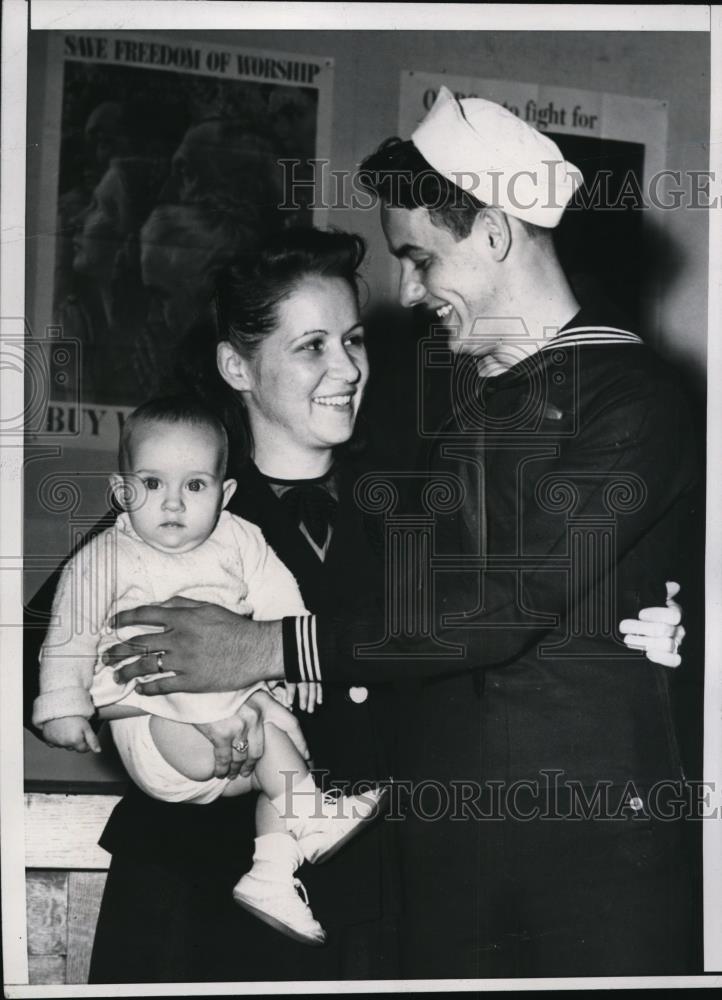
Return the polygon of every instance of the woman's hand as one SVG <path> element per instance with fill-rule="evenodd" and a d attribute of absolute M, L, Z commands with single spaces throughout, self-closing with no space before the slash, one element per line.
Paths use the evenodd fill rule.
<path fill-rule="evenodd" d="M 166 694 L 179 691 L 198 693 L 240 690 L 258 681 L 284 678 L 281 622 L 255 621 L 249 617 L 237 615 L 219 606 L 183 598 L 174 598 L 162 604 L 143 606 L 117 614 L 111 624 L 114 629 L 129 625 L 160 627 L 163 631 L 140 635 L 109 648 L 103 655 L 104 663 L 115 664 L 131 656 L 139 658 L 119 668 L 115 676 L 120 684 L 156 671 L 161 660 L 161 672 L 173 671 L 173 675 L 137 684 L 137 691 L 145 695 Z"/>
<path fill-rule="evenodd" d="M 623 620 L 620 624 L 620 632 L 625 635 L 625 644 L 633 648 L 644 650 L 647 659 L 661 665 L 674 668 L 680 665 L 681 659 L 678 651 L 685 634 L 685 628 L 681 625 L 682 615 L 682 607 L 673 599 L 679 594 L 680 588 L 676 582 L 666 582 L 667 599 L 664 607 L 645 608 L 640 611 L 638 620 Z"/>
<path fill-rule="evenodd" d="M 232 779 L 240 775 L 246 777 L 250 776 L 264 750 L 264 738 L 262 712 L 258 706 L 252 704 L 249 698 L 234 715 L 216 722 L 203 724 L 194 724 L 195 728 L 212 743 L 214 754 L 214 777 L 221 778 L 227 776 Z M 246 744 L 246 750 L 238 750 L 234 744 Z"/>

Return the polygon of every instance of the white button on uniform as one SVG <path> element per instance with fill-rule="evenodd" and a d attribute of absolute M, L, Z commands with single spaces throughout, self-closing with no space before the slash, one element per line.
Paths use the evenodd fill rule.
<path fill-rule="evenodd" d="M 644 804 L 643 800 L 639 797 L 635 796 L 630 798 L 629 803 L 630 806 L 633 811 L 640 811 L 644 808 Z"/>
<path fill-rule="evenodd" d="M 350 687 L 348 693 L 351 701 L 357 704 L 360 704 L 366 701 L 368 697 L 368 688 L 361 686 L 357 687 Z"/>

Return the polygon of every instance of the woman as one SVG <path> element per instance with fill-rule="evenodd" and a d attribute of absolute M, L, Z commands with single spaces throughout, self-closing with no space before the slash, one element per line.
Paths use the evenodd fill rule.
<path fill-rule="evenodd" d="M 239 485 L 229 510 L 260 525 L 270 544 L 295 575 L 309 610 L 327 611 L 368 592 L 382 593 L 379 567 L 365 540 L 364 524 L 350 496 L 357 473 L 351 459 L 334 464 L 334 450 L 351 439 L 369 373 L 359 312 L 356 274 L 365 250 L 360 238 L 307 230 L 287 233 L 266 247 L 249 266 L 231 270 L 218 297 L 222 340 L 218 348 L 218 370 L 194 372 L 203 396 L 220 407 L 231 434 L 231 473 Z M 314 949 L 289 940 L 234 907 L 230 893 L 243 868 L 243 848 L 239 851 L 238 830 L 243 828 L 251 855 L 252 803 L 224 800 L 200 809 L 152 801 L 132 787 L 112 817 L 100 843 L 114 855 L 97 930 L 91 973 L 92 982 L 396 978 L 396 901 L 395 824 L 377 823 L 325 866 L 304 868 L 301 874 L 315 914 L 328 933 L 328 946 Z M 323 690 L 323 704 L 300 718 L 317 770 L 330 785 L 379 781 L 391 773 L 385 739 L 391 732 L 392 696 L 386 689 Z M 208 843 L 214 844 L 214 863 L 208 864 Z"/>

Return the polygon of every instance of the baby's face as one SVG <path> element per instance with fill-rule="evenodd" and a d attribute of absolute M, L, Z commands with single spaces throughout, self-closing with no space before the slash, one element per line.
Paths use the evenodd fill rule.
<path fill-rule="evenodd" d="M 177 425 L 152 425 L 137 428 L 133 434 L 129 459 L 130 468 L 125 471 L 123 477 L 131 489 L 132 500 L 125 505 L 134 531 L 148 544 L 161 552 L 182 553 L 196 548 L 212 533 L 220 512 L 234 490 L 221 478 L 223 470 L 219 466 L 219 443 L 216 435 L 208 428 L 181 423 Z"/>

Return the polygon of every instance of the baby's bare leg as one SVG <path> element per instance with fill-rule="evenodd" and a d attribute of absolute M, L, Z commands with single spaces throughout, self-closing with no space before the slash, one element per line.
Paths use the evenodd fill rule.
<path fill-rule="evenodd" d="M 270 723 L 265 723 L 264 728 L 264 752 L 250 778 L 244 778 L 240 776 L 229 783 L 223 792 L 223 796 L 232 796 L 245 793 L 252 788 L 261 792 L 256 809 L 256 826 L 258 835 L 276 832 L 287 832 L 287 824 L 280 818 L 278 810 L 272 806 L 271 800 L 280 796 L 287 797 L 290 790 L 310 775 L 307 764 L 287 734 Z"/>
<path fill-rule="evenodd" d="M 255 774 L 258 787 L 271 799 L 286 794 L 289 788 L 297 784 L 310 774 L 308 765 L 286 732 L 279 729 L 271 723 L 264 723 L 264 753 L 255 766 Z"/>
<path fill-rule="evenodd" d="M 273 806 L 271 802 L 265 793 L 261 793 L 257 799 L 255 819 L 256 825 L 256 835 L 261 836 L 272 833 L 288 834 L 288 830 L 286 822 L 282 819 L 279 813 Z"/>
<path fill-rule="evenodd" d="M 191 724 L 178 722 L 152 715 L 150 722 L 150 733 L 158 750 L 164 758 L 173 768 L 186 777 L 195 781 L 206 781 L 214 776 L 214 758 L 213 747 L 209 740 Z M 251 779 L 239 776 L 228 784 L 223 795 L 236 795 L 248 792 L 252 787 Z"/>

